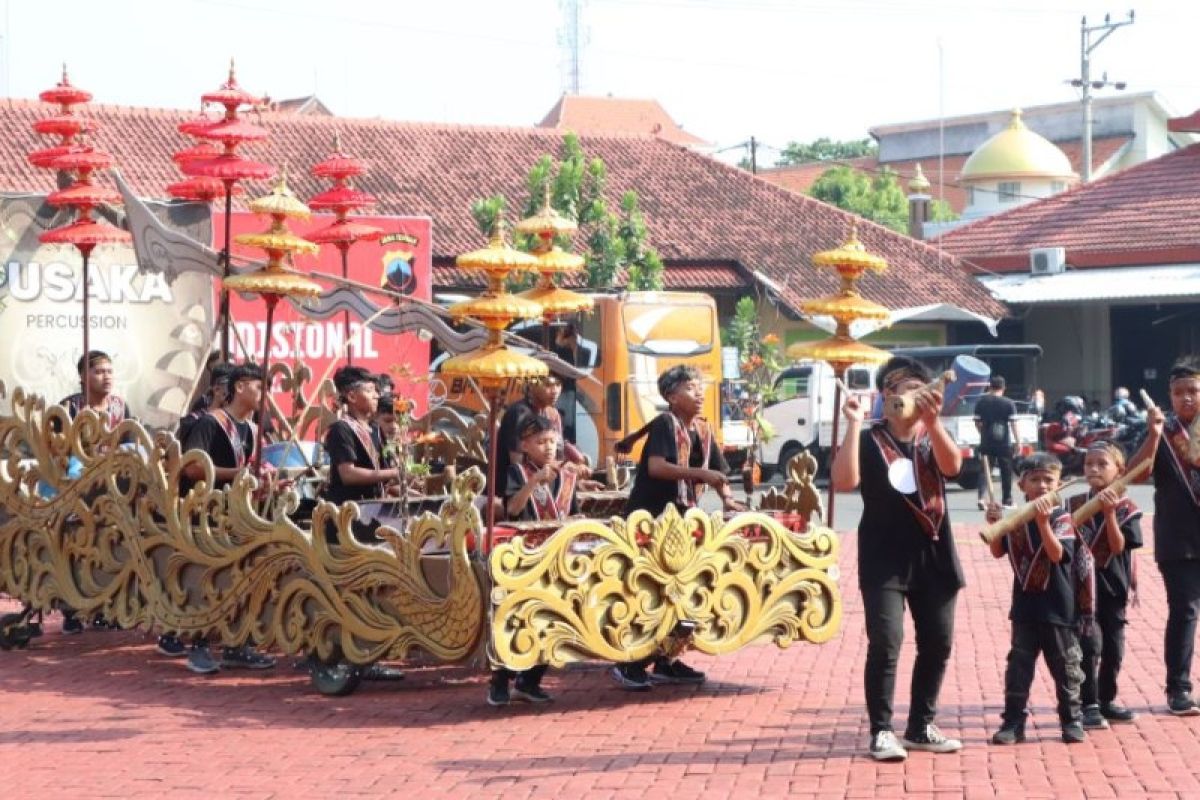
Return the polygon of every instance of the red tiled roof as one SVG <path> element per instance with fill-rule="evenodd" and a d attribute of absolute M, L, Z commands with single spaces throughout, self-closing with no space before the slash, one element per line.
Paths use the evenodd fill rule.
<path fill-rule="evenodd" d="M 780 299 L 795 310 L 803 299 L 833 292 L 839 281 L 810 265 L 813 253 L 840 245 L 854 216 L 821 202 L 782 190 L 738 169 L 652 136 L 581 136 L 586 151 L 605 160 L 613 203 L 626 188 L 637 188 L 651 241 L 667 263 L 683 265 L 740 264 L 748 275 L 758 271 L 780 287 Z M 474 200 L 500 192 L 514 205 L 524 195 L 527 170 L 543 154 L 559 152 L 562 133 L 551 129 L 478 127 L 267 113 L 261 121 L 272 133 L 267 143 L 245 150 L 256 159 L 291 165 L 290 186 L 303 198 L 326 187 L 307 174 L 308 167 L 327 156 L 336 130 L 346 150 L 369 161 L 372 168 L 355 185 L 377 197 L 379 214 L 428 215 L 433 219 L 433 254 L 437 260 L 480 247 L 482 240 L 469 209 Z M 864 294 L 895 309 L 935 301 L 955 304 L 993 318 L 1005 315 L 1005 308 L 971 277 L 961 262 L 923 243 L 868 222 L 860 222 L 860 238 L 872 251 L 888 259 L 891 267 L 884 275 L 864 278 Z M 189 143 L 175 125 L 192 115 L 185 111 L 93 105 L 86 113 L 102 125 L 94 140 L 110 152 L 133 188 L 143 196 L 164 197 L 166 185 L 180 178 L 169 156 Z M 37 102 L 10 100 L 0 102 L 0 188 L 19 191 L 47 191 L 54 178 L 26 163 L 25 153 L 38 144 L 29 125 L 52 110 Z M 250 187 L 249 197 L 265 190 L 262 184 Z"/>
<path fill-rule="evenodd" d="M 1012 271 L 1028 268 L 1029 249 L 1040 247 L 1065 247 L 1067 263 L 1076 268 L 1170 264 L 1200 261 L 1200 143 L 1140 164 L 1069 191 L 998 214 L 946 233 L 940 240 L 943 247 L 987 270 Z"/>
<path fill-rule="evenodd" d="M 611 133 L 652 135 L 680 145 L 705 145 L 709 143 L 679 127 L 656 100 L 563 95 L 537 127 L 572 131 L 581 134 L 607 134 Z"/>
<path fill-rule="evenodd" d="M 881 165 L 875 157 L 868 156 L 841 162 L 813 162 L 769 169 L 759 173 L 764 179 L 793 191 L 807 193 L 815 181 L 828 169 L 839 164 L 845 164 L 872 174 L 885 166 L 898 173 L 901 188 L 905 190 L 908 180 L 915 175 L 917 162 L 921 164 L 922 170 L 931 185 L 930 193 L 936 198 L 939 193 L 939 161 L 937 157 L 891 161 Z M 958 183 L 962 168 L 970 154 L 945 155 L 940 162 L 944 165 L 944 182 L 941 187 L 945 201 L 955 213 L 961 213 L 967 207 L 967 190 Z M 1093 139 L 1093 168 L 1098 169 L 1112 158 L 1133 139 L 1132 135 L 1107 136 Z M 1079 173 L 1082 162 L 1082 140 L 1054 142 L 1068 157 L 1075 172 Z"/>

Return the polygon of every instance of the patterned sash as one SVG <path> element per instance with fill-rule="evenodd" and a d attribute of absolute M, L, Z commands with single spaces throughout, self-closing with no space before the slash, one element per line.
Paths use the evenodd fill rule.
<path fill-rule="evenodd" d="M 1200 506 L 1200 466 L 1190 455 L 1191 446 L 1190 433 L 1187 428 L 1176 415 L 1172 414 L 1167 417 L 1164 426 L 1164 433 L 1173 466 L 1177 476 L 1189 494 L 1195 505 Z"/>
<path fill-rule="evenodd" d="M 1019 583 L 1024 591 L 1046 591 L 1053 565 L 1045 555 L 1042 541 L 1035 522 L 1029 522 L 1021 530 L 1012 532 L 1008 538 L 1007 548 L 1010 562 Z M 1050 519 L 1050 526 L 1057 539 L 1069 541 L 1076 533 L 1069 513 L 1060 508 Z"/>
<path fill-rule="evenodd" d="M 126 404 L 122 398 L 114 394 L 109 394 L 105 401 L 104 413 L 110 429 L 115 428 L 126 416 Z M 68 397 L 64 403 L 74 418 L 82 409 L 88 407 L 81 392 Z"/>
<path fill-rule="evenodd" d="M 377 449 L 375 445 L 371 430 L 369 426 L 349 416 L 347 416 L 342 420 L 347 423 L 354 434 L 367 453 L 370 460 L 372 468 L 379 469 L 380 465 L 380 457 Z"/>
<path fill-rule="evenodd" d="M 665 413 L 672 423 L 678 458 L 678 465 L 685 468 L 690 467 L 691 445 L 690 429 L 684 426 L 677 416 L 670 412 Z M 689 508 L 697 504 L 706 486 L 705 482 L 680 479 L 677 483 L 678 488 L 677 497 L 681 509 Z M 710 462 L 713 440 L 712 432 L 705 420 L 700 417 L 695 417 L 692 422 L 692 427 L 697 433 L 701 443 L 703 458 L 703 468 L 707 469 Z"/>
<path fill-rule="evenodd" d="M 236 422 L 226 409 L 219 409 L 209 413 L 218 423 L 228 440 L 235 457 L 235 468 L 239 469 L 245 465 L 248 459 L 245 449 L 244 442 L 238 431 Z M 252 442 L 255 438 L 255 427 L 253 422 L 249 422 Z"/>
<path fill-rule="evenodd" d="M 1115 554 L 1111 550 L 1107 536 L 1102 534 L 1104 530 L 1104 515 L 1101 511 L 1079 525 L 1078 530 L 1079 534 L 1088 547 L 1099 569 L 1107 568 Z M 1118 527 L 1124 527 L 1128 521 L 1142 517 L 1142 513 L 1129 497 L 1122 497 L 1115 509 Z M 1068 500 L 1068 510 L 1073 513 L 1095 495 L 1093 491 L 1088 493 L 1074 496 Z"/>
<path fill-rule="evenodd" d="M 933 541 L 938 540 L 940 527 L 945 517 L 945 481 L 934 459 L 932 447 L 928 437 L 918 434 L 913 443 L 913 456 L 912 461 L 919 505 L 912 500 L 909 495 L 902 495 L 924 531 Z M 887 429 L 886 422 L 879 422 L 872 426 L 871 435 L 887 467 L 905 457 L 899 444 Z"/>
<path fill-rule="evenodd" d="M 573 496 L 576 488 L 577 476 L 573 470 L 561 470 L 558 475 L 558 491 L 557 496 L 546 486 L 537 486 L 530 496 L 537 520 L 560 520 L 569 515 Z M 520 466 L 526 483 L 531 482 L 538 469 L 524 461 Z"/>

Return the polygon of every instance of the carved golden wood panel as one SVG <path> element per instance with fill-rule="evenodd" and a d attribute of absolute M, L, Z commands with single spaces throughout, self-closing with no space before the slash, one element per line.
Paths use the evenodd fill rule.
<path fill-rule="evenodd" d="M 491 554 L 492 596 L 492 636 L 495 659 L 513 669 L 526 669 L 538 663 L 561 664 L 589 658 L 626 662 L 652 656 L 682 620 L 697 624 L 692 647 L 710 654 L 728 653 L 764 637 L 784 648 L 794 641 L 825 642 L 840 629 L 841 601 L 837 585 L 838 540 L 833 531 L 819 527 L 806 534 L 791 533 L 765 514 L 744 513 L 727 522 L 692 508 L 682 518 L 671 505 L 658 520 L 641 510 L 625 520 L 613 518 L 608 526 L 592 519 L 569 523 L 536 549 L 526 549 L 519 539 L 501 545 Z"/>
<path fill-rule="evenodd" d="M 211 635 L 228 644 L 250 642 L 359 663 L 404 656 L 417 647 L 442 660 L 460 660 L 471 654 L 483 628 L 483 594 L 467 555 L 467 534 L 482 527 L 472 501 L 484 483 L 477 469 L 460 476 L 440 514 L 418 517 L 407 539 L 387 527 L 380 530 L 388 545 L 367 547 L 354 543 L 349 530 L 357 509 L 320 503 L 313 516 L 313 530 L 337 529 L 337 545 L 302 531 L 288 519 L 298 500 L 291 492 L 279 497 L 266 520 L 251 502 L 257 481 L 244 472 L 227 491 L 210 491 L 212 464 L 205 453 L 180 454 L 177 442 L 163 435 L 154 441 L 136 422 L 127 421 L 109 432 L 91 411 L 71 422 L 63 411 L 16 390 L 11 414 L 0 421 L 0 590 L 42 609 L 60 602 L 84 614 L 100 613 L 124 626 L 148 626 L 185 635 Z M 438 593 L 424 572 L 422 550 L 428 543 L 449 547 L 447 591 Z M 198 460 L 209 477 L 181 499 L 177 489 L 182 468 Z M 82 469 L 77 478 L 67 474 L 71 455 Z"/>

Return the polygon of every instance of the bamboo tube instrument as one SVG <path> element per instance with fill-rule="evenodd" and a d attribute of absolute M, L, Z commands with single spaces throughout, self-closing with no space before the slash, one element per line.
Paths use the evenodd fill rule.
<path fill-rule="evenodd" d="M 955 373 L 951 370 L 947 370 L 934 380 L 915 392 L 893 395 L 885 399 L 883 406 L 883 413 L 885 417 L 896 421 L 905 421 L 913 419 L 918 414 L 914 396 L 921 391 L 931 391 L 944 392 L 946 385 L 956 379 Z"/>
<path fill-rule="evenodd" d="M 1145 459 L 1116 479 L 1108 488 L 1114 489 L 1118 494 L 1124 494 L 1129 484 L 1135 482 L 1148 472 L 1152 466 L 1154 459 Z M 1098 497 L 1093 497 L 1084 504 L 1072 514 L 1074 525 L 1079 525 L 1101 511 L 1102 503 Z"/>
<path fill-rule="evenodd" d="M 993 541 L 1014 531 L 1025 525 L 1035 517 L 1037 504 L 1042 498 L 1030 501 L 1017 508 L 1013 513 L 988 526 L 980 531 L 980 537 L 985 543 L 990 545 Z M 1055 492 L 1051 493 L 1055 498 L 1055 503 L 1062 504 L 1062 491 L 1077 483 L 1081 479 L 1074 479 L 1061 485 Z"/>

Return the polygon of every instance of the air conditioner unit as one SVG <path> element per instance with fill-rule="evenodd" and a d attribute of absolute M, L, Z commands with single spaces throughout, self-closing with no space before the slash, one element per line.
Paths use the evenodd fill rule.
<path fill-rule="evenodd" d="M 1030 251 L 1030 270 L 1032 275 L 1045 275 L 1060 274 L 1065 271 L 1065 247 L 1050 247 L 1048 248 L 1035 248 Z"/>

